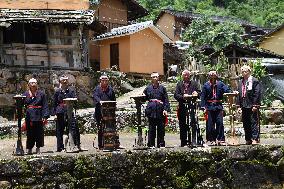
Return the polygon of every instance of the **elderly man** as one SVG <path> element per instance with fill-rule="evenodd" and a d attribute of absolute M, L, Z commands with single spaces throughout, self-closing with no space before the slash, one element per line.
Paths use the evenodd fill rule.
<path fill-rule="evenodd" d="M 65 128 L 69 129 L 68 128 L 68 124 L 67 107 L 63 100 L 67 98 L 76 98 L 76 94 L 74 90 L 70 87 L 68 81 L 68 77 L 64 75 L 62 75 L 59 79 L 60 85 L 58 89 L 55 92 L 53 100 L 54 106 L 54 114 L 55 112 L 57 118 L 56 125 L 57 148 L 57 152 L 61 152 L 65 148 L 63 142 L 63 136 Z M 79 129 L 74 116 L 72 116 L 71 127 L 71 135 L 73 138 L 75 146 L 79 149 L 73 149 L 73 151 L 78 151 L 82 150 L 80 144 L 80 136 Z"/>
<path fill-rule="evenodd" d="M 188 110 L 187 110 L 185 105 L 186 101 L 185 99 L 187 95 L 189 95 L 198 96 L 200 92 L 200 88 L 199 84 L 195 81 L 194 80 L 190 80 L 190 71 L 186 70 L 185 69 L 182 73 L 183 80 L 177 83 L 176 89 L 175 91 L 174 98 L 179 102 L 178 111 L 177 110 L 179 123 L 180 133 L 181 147 L 182 147 L 191 143 L 189 133 L 190 128 L 189 127 L 186 123 L 186 112 L 190 110 L 190 125 L 192 129 L 192 139 L 193 144 L 196 144 L 196 122 L 194 113 L 194 109 L 196 109 L 195 104 L 190 103 L 188 108 L 190 109 Z"/>
<path fill-rule="evenodd" d="M 155 72 L 151 74 L 152 82 L 152 83 L 148 85 L 145 89 L 143 93 L 146 95 L 146 99 L 149 101 L 146 108 L 145 113 L 148 118 L 149 122 L 148 147 L 155 147 L 156 129 L 157 131 L 157 147 L 165 147 L 165 143 L 164 139 L 165 133 L 165 123 L 164 125 L 165 116 L 167 116 L 167 112 L 170 111 L 170 107 L 167 94 L 166 88 L 160 84 L 159 83 L 159 73 Z"/>
<path fill-rule="evenodd" d="M 245 131 L 245 136 L 246 144 L 257 144 L 259 141 L 259 109 L 261 98 L 261 89 L 259 81 L 251 75 L 251 69 L 249 66 L 245 65 L 241 67 L 242 76 L 244 77 L 239 81 L 238 88 L 239 94 L 237 103 L 241 107 L 237 110 L 242 113 L 243 126 Z"/>
<path fill-rule="evenodd" d="M 49 116 L 48 104 L 46 96 L 44 92 L 39 90 L 38 89 L 37 80 L 33 78 L 29 80 L 28 84 L 29 90 L 24 93 L 23 96 L 26 96 L 25 103 L 26 109 L 26 113 L 25 120 L 27 131 L 27 143 L 26 141 L 27 154 L 32 154 L 32 149 L 36 142 L 36 153 L 40 155 L 40 147 L 44 147 L 44 134 L 43 123 L 46 122 L 46 121 Z"/>
<path fill-rule="evenodd" d="M 113 89 L 109 84 L 109 79 L 107 75 L 102 75 L 100 78 L 100 84 L 95 88 L 93 96 L 94 100 L 95 108 L 95 112 L 94 116 L 96 120 L 98 127 L 98 145 L 99 149 L 103 149 L 103 128 L 104 130 L 102 123 L 101 104 L 99 103 L 102 101 L 114 101 L 116 100 L 115 93 Z"/>
<path fill-rule="evenodd" d="M 227 85 L 225 85 L 222 81 L 218 80 L 218 76 L 216 71 L 210 71 L 208 74 L 209 78 L 209 82 L 208 80 L 204 85 L 202 89 L 201 100 L 201 108 L 207 112 L 208 114 L 208 119 L 206 125 L 206 139 L 208 144 L 209 142 L 209 145 L 221 145 L 225 144 L 224 128 L 223 121 L 223 105 L 222 107 L 223 94 L 226 93 L 230 92 L 230 90 Z"/>

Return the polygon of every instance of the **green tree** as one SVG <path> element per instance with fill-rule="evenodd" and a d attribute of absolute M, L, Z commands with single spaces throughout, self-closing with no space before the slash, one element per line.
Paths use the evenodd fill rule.
<path fill-rule="evenodd" d="M 195 13 L 199 13 L 207 15 L 217 15 L 228 16 L 245 20 L 258 25 L 268 27 L 274 27 L 280 25 L 284 22 L 284 0 L 138 0 L 140 4 L 146 8 L 150 13 L 150 14 L 141 20 L 154 20 L 158 15 L 163 8 L 173 8 L 174 10 L 185 11 L 192 11 Z"/>
<path fill-rule="evenodd" d="M 212 69 L 212 66 L 219 71 L 219 73 L 223 72 L 222 70 L 227 68 L 228 61 L 224 56 L 221 62 L 220 60 L 218 65 L 212 65 L 208 56 L 201 52 L 202 46 L 207 45 L 211 47 L 216 51 L 218 51 L 230 44 L 234 43 L 239 44 L 245 44 L 249 43 L 245 41 L 240 37 L 244 33 L 244 29 L 239 25 L 231 22 L 227 22 L 216 24 L 210 17 L 205 17 L 194 20 L 192 24 L 187 28 L 182 40 L 192 42 L 192 44 L 186 53 L 185 58 L 185 64 L 189 63 L 189 57 L 195 57 L 198 61 L 202 61 L 206 66 L 207 70 Z"/>

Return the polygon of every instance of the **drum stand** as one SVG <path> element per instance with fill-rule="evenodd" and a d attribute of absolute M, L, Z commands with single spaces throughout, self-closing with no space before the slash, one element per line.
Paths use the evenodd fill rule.
<path fill-rule="evenodd" d="M 188 127 L 189 128 L 188 133 L 188 146 L 192 148 L 194 147 L 198 147 L 203 146 L 204 143 L 200 132 L 200 129 L 198 121 L 197 108 L 197 98 L 199 97 L 192 95 L 187 95 L 183 98 L 185 99 L 185 103 L 184 103 L 186 110 L 186 124 Z M 191 115 L 194 115 L 194 120 L 191 120 Z M 194 123 L 191 126 L 190 122 Z"/>
<path fill-rule="evenodd" d="M 21 128 L 22 111 L 23 110 L 24 102 L 24 101 L 26 97 L 27 96 L 17 95 L 13 97 L 16 101 L 16 106 L 18 122 L 18 131 L 17 135 L 18 135 L 17 139 L 17 143 L 15 151 L 14 150 L 13 155 L 18 156 L 22 156 L 24 155 L 24 151 L 22 143 Z"/>
<path fill-rule="evenodd" d="M 118 135 L 116 129 L 116 113 L 115 115 L 116 107 L 116 101 L 102 101 L 100 102 L 101 106 L 102 119 L 103 131 L 103 151 L 107 152 L 112 151 L 114 151 L 120 148 L 119 136 Z"/>
<path fill-rule="evenodd" d="M 135 144 L 133 146 L 135 150 L 141 150 L 149 148 L 146 145 L 146 138 L 145 136 L 145 141 L 143 141 L 142 131 L 141 118 L 141 107 L 144 102 L 146 102 L 146 97 L 142 95 L 143 96 L 138 96 L 130 97 L 134 99 L 136 107 L 137 113 L 137 125 L 138 135 L 137 140 L 135 137 Z"/>
<path fill-rule="evenodd" d="M 75 118 L 75 116 L 73 112 L 76 101 L 77 103 L 77 98 L 65 98 L 63 100 L 67 107 L 68 125 L 68 134 L 66 139 L 65 140 L 65 151 L 68 153 L 75 153 L 80 151 L 78 147 L 78 146 L 75 145 L 74 138 L 71 127 L 72 129 L 73 114 Z"/>
<path fill-rule="evenodd" d="M 234 146 L 239 145 L 239 140 L 236 135 L 235 127 L 234 122 L 234 112 L 233 108 L 237 106 L 234 103 L 234 97 L 235 97 L 239 94 L 233 93 L 224 93 L 224 97 L 225 95 L 227 98 L 228 107 L 229 111 L 230 123 L 230 131 L 231 131 L 230 135 L 227 139 L 228 142 L 227 143 L 228 145 L 232 145 Z"/>

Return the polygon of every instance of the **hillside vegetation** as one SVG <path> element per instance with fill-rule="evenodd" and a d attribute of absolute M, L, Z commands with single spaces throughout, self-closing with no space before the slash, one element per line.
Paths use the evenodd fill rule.
<path fill-rule="evenodd" d="M 191 11 L 195 13 L 199 13 L 209 15 L 230 16 L 248 21 L 259 26 L 268 27 L 275 27 L 280 25 L 284 23 L 284 0 L 137 0 L 149 11 L 150 15 L 144 18 L 146 20 L 154 20 L 162 9 L 166 8 L 170 8 L 175 10 L 184 11 Z"/>

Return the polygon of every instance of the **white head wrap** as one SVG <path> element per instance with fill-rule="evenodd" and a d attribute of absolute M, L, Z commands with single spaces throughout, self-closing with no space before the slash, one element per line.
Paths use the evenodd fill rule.
<path fill-rule="evenodd" d="M 151 77 L 159 77 L 159 73 L 155 72 L 154 71 L 151 75 Z"/>
<path fill-rule="evenodd" d="M 59 81 L 66 80 L 68 80 L 68 77 L 66 75 L 62 75 L 59 79 Z"/>
<path fill-rule="evenodd" d="M 106 75 L 101 75 L 100 78 L 100 80 L 109 80 L 108 76 Z"/>
<path fill-rule="evenodd" d="M 28 82 L 29 83 L 37 83 L 37 80 L 35 78 L 31 78 Z"/>

